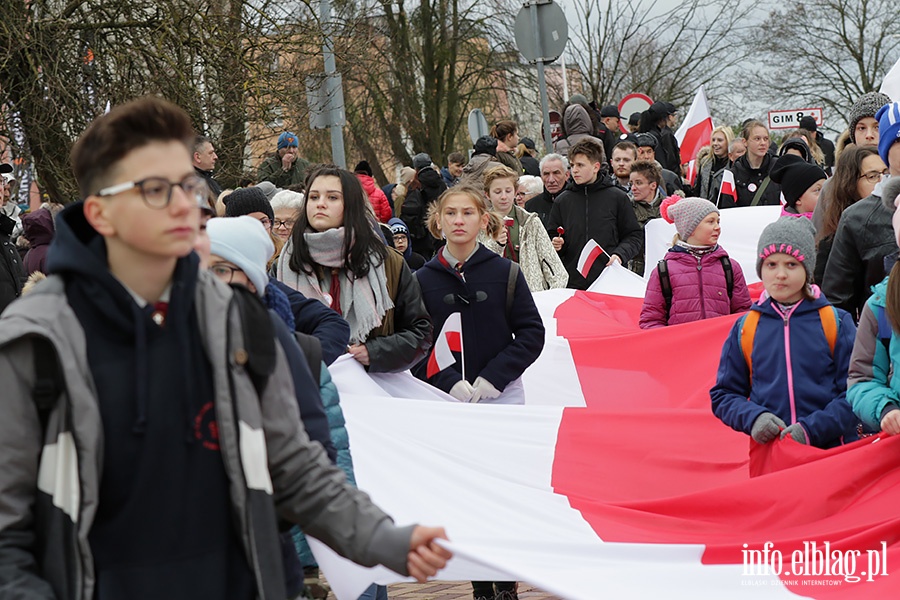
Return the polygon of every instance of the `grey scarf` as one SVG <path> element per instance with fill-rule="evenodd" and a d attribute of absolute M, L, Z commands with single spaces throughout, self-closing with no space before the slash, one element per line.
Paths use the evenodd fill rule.
<path fill-rule="evenodd" d="M 355 279 L 352 273 L 344 268 L 345 252 L 343 248 L 345 229 L 341 227 L 321 232 L 304 232 L 304 240 L 315 264 L 326 268 L 326 280 L 320 282 L 314 268 L 312 274 L 292 271 L 289 266 L 290 258 L 293 252 L 293 237 L 289 240 L 281 252 L 277 266 L 277 279 L 306 296 L 320 301 L 330 307 L 332 301 L 328 292 L 330 286 L 330 269 L 339 268 L 341 314 L 351 327 L 350 343 L 363 343 L 371 331 L 381 325 L 385 313 L 395 306 L 388 294 L 384 263 L 376 264 L 378 257 L 370 256 L 370 267 L 364 279 Z"/>

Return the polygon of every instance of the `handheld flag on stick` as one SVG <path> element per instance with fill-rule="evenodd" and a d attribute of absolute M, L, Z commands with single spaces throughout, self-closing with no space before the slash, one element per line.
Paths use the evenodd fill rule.
<path fill-rule="evenodd" d="M 452 314 L 447 318 L 435 343 L 427 364 L 426 375 L 430 378 L 457 362 L 452 352 L 458 352 L 462 355 L 463 351 L 461 321 L 461 316 L 458 312 Z M 461 356 L 463 377 L 465 380 L 465 367 L 464 356 Z"/>

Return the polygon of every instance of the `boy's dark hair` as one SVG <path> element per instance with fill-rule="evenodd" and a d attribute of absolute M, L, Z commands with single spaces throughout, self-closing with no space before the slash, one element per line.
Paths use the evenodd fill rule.
<path fill-rule="evenodd" d="M 70 154 L 70 159 L 82 200 L 109 184 L 110 168 L 131 151 L 156 141 L 162 142 L 177 141 L 182 142 L 188 151 L 192 150 L 195 135 L 190 118 L 184 110 L 166 100 L 152 96 L 145 96 L 114 108 L 108 113 L 94 120 L 75 143 Z"/>
<path fill-rule="evenodd" d="M 580 155 L 586 157 L 592 164 L 599 163 L 602 165 L 606 162 L 605 152 L 603 146 L 590 139 L 583 139 L 575 144 L 569 149 L 568 154 L 570 160 L 574 160 L 575 156 Z"/>
<path fill-rule="evenodd" d="M 455 164 L 464 165 L 465 163 L 465 156 L 460 152 L 454 152 L 448 155 L 448 164 L 451 163 Z"/>

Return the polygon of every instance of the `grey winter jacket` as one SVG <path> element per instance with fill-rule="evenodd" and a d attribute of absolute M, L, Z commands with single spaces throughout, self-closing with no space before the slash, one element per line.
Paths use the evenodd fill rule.
<path fill-rule="evenodd" d="M 566 137 L 555 141 L 553 147 L 555 152 L 564 156 L 568 156 L 569 149 L 577 143 L 585 139 L 589 139 L 599 144 L 601 148 L 604 148 L 604 141 L 592 135 L 593 131 L 593 126 L 589 115 L 583 107 L 577 104 L 573 104 L 567 108 L 563 117 L 563 121 Z"/>
<path fill-rule="evenodd" d="M 92 600 L 96 581 L 88 537 L 97 510 L 104 451 L 103 426 L 87 356 L 84 332 L 65 296 L 62 280 L 54 275 L 8 309 L 0 320 L 0 381 L 4 382 L 0 411 L 0 547 L 0 594 L 5 598 L 56 598 L 62 600 Z M 200 271 L 196 294 L 200 332 L 212 366 L 220 449 L 229 483 L 231 505 L 237 533 L 257 583 L 258 598 L 284 600 L 284 592 L 276 516 L 297 524 L 345 556 L 363 565 L 381 564 L 405 574 L 411 528 L 399 528 L 363 493 L 346 484 L 343 472 L 330 464 L 321 446 L 310 442 L 301 424 L 284 353 L 276 344 L 277 364 L 260 398 L 245 368 L 247 361 L 239 313 L 232 301 L 232 291 L 206 272 Z M 56 352 L 66 385 L 43 433 L 32 395 L 35 378 L 31 335 L 49 340 Z"/>

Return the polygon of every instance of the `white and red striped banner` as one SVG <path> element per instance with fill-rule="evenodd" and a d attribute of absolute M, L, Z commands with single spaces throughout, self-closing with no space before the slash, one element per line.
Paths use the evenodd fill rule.
<path fill-rule="evenodd" d="M 524 580 L 569 600 L 590 600 L 603 597 L 691 599 L 750 598 L 894 599 L 900 589 L 900 437 L 874 438 L 829 451 L 802 446 L 789 439 L 761 447 L 721 423 L 711 413 L 708 391 L 714 382 L 721 346 L 737 315 L 648 331 L 637 329 L 641 297 L 555 290 L 534 294 L 548 331 L 544 353 L 524 375 L 525 406 L 461 404 L 405 373 L 369 376 L 353 359 L 342 358 L 332 366 L 347 421 L 358 483 L 401 524 L 416 522 L 446 526 L 455 555 L 441 580 Z M 383 569 L 368 570 L 352 566 L 317 547 L 317 555 L 339 599 L 353 599 L 372 581 L 386 583 L 398 579 Z M 733 232 L 735 246 L 756 244 Z M 617 278 L 615 268 L 600 278 Z"/>

